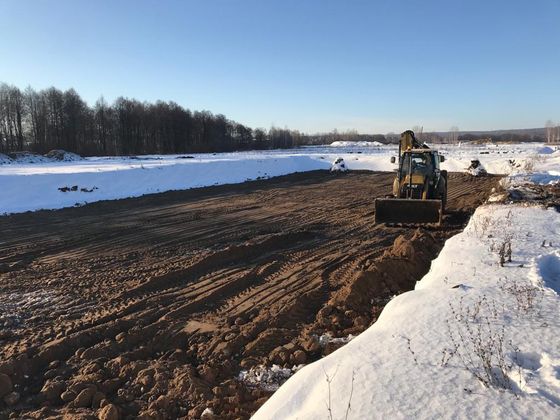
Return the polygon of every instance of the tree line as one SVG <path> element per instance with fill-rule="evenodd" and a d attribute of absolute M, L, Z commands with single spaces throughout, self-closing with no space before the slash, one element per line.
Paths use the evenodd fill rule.
<path fill-rule="evenodd" d="M 360 134 L 354 131 L 324 133 L 309 135 L 298 131 L 273 127 L 267 130 L 262 128 L 252 128 L 228 119 L 223 114 L 213 114 L 208 111 L 192 111 L 172 102 L 159 101 L 152 103 L 121 97 L 109 104 L 101 97 L 90 107 L 74 89 L 63 91 L 53 87 L 38 91 L 29 87 L 23 91 L 5 83 L 0 83 L 0 153 L 30 151 L 43 154 L 54 149 L 62 149 L 85 156 L 100 155 L 172 154 L 186 153 L 289 148 L 305 145 L 329 144 L 335 141 L 377 141 L 383 143 L 398 143 L 400 135 L 393 133 L 381 134 Z M 545 141 L 545 135 L 533 133 L 511 133 L 503 132 L 471 133 L 459 132 L 457 127 L 452 127 L 448 133 L 423 132 L 423 127 L 412 127 L 421 140 L 431 143 L 466 141 Z M 546 126 L 546 141 L 560 142 L 560 125 L 547 121 Z"/>
<path fill-rule="evenodd" d="M 547 120 L 545 124 L 545 134 L 547 143 L 560 143 L 560 123 L 556 123 L 551 120 Z"/>
<path fill-rule="evenodd" d="M 254 129 L 228 119 L 222 114 L 215 115 L 208 111 L 192 111 L 172 102 L 159 101 L 152 103 L 121 97 L 110 104 L 101 97 L 93 106 L 89 106 L 74 89 L 63 91 L 53 87 L 38 91 L 29 87 L 23 91 L 17 87 L 1 83 L 0 88 L 0 152 L 30 151 L 42 154 L 54 149 L 61 149 L 86 156 L 97 155 L 118 155 L 205 152 L 217 152 L 254 149 L 288 148 L 308 143 L 309 139 L 298 131 L 273 127 L 267 130 L 260 128 Z"/>

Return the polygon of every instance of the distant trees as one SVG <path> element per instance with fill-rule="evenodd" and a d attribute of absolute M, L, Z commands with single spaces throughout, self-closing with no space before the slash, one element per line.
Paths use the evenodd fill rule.
<path fill-rule="evenodd" d="M 0 138 L 2 141 L 0 144 L 0 150 L 15 149 L 23 147 L 24 143 L 23 124 L 23 118 L 24 114 L 23 107 L 23 96 L 17 88 L 9 86 L 5 84 L 0 84 Z"/>
<path fill-rule="evenodd" d="M 329 144 L 335 141 L 375 141 L 383 143 L 398 143 L 400 134 L 390 133 L 383 135 L 360 134 L 355 130 L 340 132 L 335 129 L 331 132 L 309 135 L 285 128 L 251 128 L 231 120 L 220 114 L 215 115 L 208 111 L 192 111 L 172 102 L 141 102 L 135 99 L 120 97 L 110 104 L 102 96 L 90 107 L 73 88 L 63 92 L 53 87 L 38 91 L 29 87 L 23 91 L 16 87 L 0 82 L 0 152 L 6 153 L 25 150 L 44 153 L 54 149 L 63 149 L 83 155 L 116 155 L 215 152 L 256 149 L 273 149 L 297 147 L 303 145 Z M 413 130 L 419 139 L 432 143 L 442 143 L 447 139 L 453 142 L 460 140 L 469 141 L 480 139 L 480 133 L 464 133 L 460 135 L 457 127 L 452 127 L 449 133 L 424 132 L 422 126 L 414 126 Z M 538 135 L 534 133 L 490 132 L 484 135 L 493 141 L 543 141 L 542 128 Z M 546 142 L 560 142 L 560 125 L 547 120 L 545 130 Z"/>
<path fill-rule="evenodd" d="M 417 125 L 412 127 L 412 131 L 415 133 L 415 137 L 420 140 L 422 141 L 426 140 L 424 139 L 423 130 L 423 126 L 422 126 Z"/>
<path fill-rule="evenodd" d="M 449 142 L 452 143 L 457 143 L 458 139 L 459 129 L 457 126 L 452 126 L 449 130 Z"/>
<path fill-rule="evenodd" d="M 400 135 L 393 132 L 390 132 L 385 135 L 385 137 L 387 142 L 390 143 L 399 143 L 400 139 Z"/>
<path fill-rule="evenodd" d="M 545 124 L 545 134 L 547 143 L 559 143 L 560 141 L 560 123 L 555 123 L 551 120 L 548 120 Z"/>
<path fill-rule="evenodd" d="M 208 111 L 190 111 L 173 102 L 161 102 L 151 103 L 120 97 L 109 105 L 102 96 L 91 108 L 74 89 L 62 91 L 53 87 L 39 91 L 29 88 L 22 92 L 16 87 L 1 83 L 0 88 L 0 153 L 26 150 L 43 153 L 53 149 L 62 149 L 85 155 L 117 155 L 165 153 L 212 152 L 252 149 L 287 148 L 307 143 L 311 139 L 297 131 L 273 127 L 267 131 L 261 128 L 254 130 L 234 121 L 229 120 L 222 114 L 215 115 Z"/>

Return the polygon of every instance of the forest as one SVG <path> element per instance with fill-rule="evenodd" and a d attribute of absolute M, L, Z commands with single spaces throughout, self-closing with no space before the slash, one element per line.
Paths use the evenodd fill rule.
<path fill-rule="evenodd" d="M 30 151 L 42 154 L 55 149 L 61 149 L 85 156 L 100 155 L 120 155 L 234 151 L 239 150 L 288 148 L 307 143 L 310 139 L 297 131 L 273 127 L 267 130 L 260 128 L 252 128 L 228 119 L 224 115 L 203 111 L 192 111 L 172 102 L 159 101 L 152 103 L 121 97 L 117 98 L 113 103 L 107 103 L 101 96 L 91 108 L 74 89 L 63 91 L 53 87 L 38 91 L 30 87 L 22 91 L 17 87 L 2 83 L 0 87 L 0 152 Z"/>

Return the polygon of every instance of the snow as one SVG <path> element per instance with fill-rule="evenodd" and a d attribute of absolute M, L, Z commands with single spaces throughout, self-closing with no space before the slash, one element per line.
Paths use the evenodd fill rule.
<path fill-rule="evenodd" d="M 333 162 L 330 171 L 333 172 L 344 172 L 348 171 L 348 169 L 344 161 L 344 159 L 339 157 Z"/>
<path fill-rule="evenodd" d="M 332 343 L 340 344 L 341 343 L 345 344 L 352 340 L 355 336 L 351 334 L 346 337 L 332 337 L 332 335 L 328 333 L 326 333 L 321 335 L 318 339 L 321 347 L 325 347 L 327 344 Z"/>
<path fill-rule="evenodd" d="M 30 152 L 15 152 L 10 154 L 12 162 L 20 164 L 30 164 L 47 163 L 52 161 L 52 159 L 48 157 L 38 154 Z M 5 163 L 10 163 L 9 161 Z"/>
<path fill-rule="evenodd" d="M 257 387 L 269 391 L 275 391 L 290 377 L 304 365 L 294 366 L 291 368 L 283 368 L 278 365 L 274 364 L 270 368 L 260 365 L 252 367 L 248 370 L 242 370 L 239 374 L 237 378 L 239 381 L 244 382 L 247 386 L 255 388 Z"/>
<path fill-rule="evenodd" d="M 71 162 L 75 161 L 82 160 L 81 156 L 77 154 L 58 149 L 56 149 L 49 152 L 44 156 L 54 161 L 60 161 Z"/>
<path fill-rule="evenodd" d="M 83 162 L 64 163 L 43 165 L 10 165 L 6 167 L 0 167 L 0 189 L 2 196 L 0 204 L 0 213 L 12 213 L 43 209 L 54 209 L 103 200 L 108 200 L 139 196 L 152 193 L 231 183 L 238 183 L 253 179 L 264 178 L 317 169 L 330 170 L 331 164 L 328 160 L 312 159 L 307 156 L 280 156 L 250 159 L 190 159 L 182 161 L 156 160 L 87 160 Z M 76 191 L 63 192 L 58 189 L 75 187 Z"/>
<path fill-rule="evenodd" d="M 154 155 L 123 157 L 94 157 L 81 159 L 68 153 L 62 162 L 39 155 L 21 154 L 16 162 L 0 154 L 0 214 L 69 207 L 99 201 L 141 196 L 145 194 L 230 183 L 236 183 L 294 173 L 315 170 L 329 170 L 337 158 L 343 159 L 346 169 L 355 170 L 393 171 L 397 165 L 390 163 L 390 157 L 397 155 L 397 145 L 378 145 L 371 142 L 336 142 L 330 145 L 302 147 L 297 149 L 210 154 L 176 155 Z M 560 151 L 539 153 L 543 148 L 543 143 L 505 145 L 439 145 L 435 147 L 447 158 L 441 168 L 450 171 L 466 171 L 472 159 L 479 159 L 489 173 L 517 173 L 520 179 L 528 176 L 527 168 L 537 165 L 543 169 L 541 178 L 543 183 L 557 182 L 559 176 Z M 71 190 L 76 185 L 76 191 Z"/>
<path fill-rule="evenodd" d="M 12 159 L 8 156 L 4 154 L 0 153 L 0 165 L 12 163 Z"/>
<path fill-rule="evenodd" d="M 537 153 L 542 154 L 550 154 L 554 153 L 554 149 L 548 146 L 545 146 L 537 149 Z"/>
<path fill-rule="evenodd" d="M 331 147 L 375 147 L 384 146 L 384 144 L 376 141 L 371 142 L 365 141 L 355 141 L 357 142 L 349 141 L 335 141 L 330 144 Z"/>
<path fill-rule="evenodd" d="M 553 290 L 560 295 L 560 251 L 556 251 L 555 253 L 541 256 L 536 260 L 537 277 L 539 277 L 543 279 L 545 285 Z"/>
<path fill-rule="evenodd" d="M 418 282 L 414 290 L 396 297 L 387 304 L 376 323 L 334 353 L 299 370 L 254 415 L 253 419 L 337 419 L 386 418 L 397 419 L 420 418 L 560 418 L 560 245 L 560 213 L 554 209 L 526 203 L 512 204 L 487 204 L 478 208 L 463 232 L 449 239 L 425 276 Z M 511 170 L 513 180 L 521 174 L 531 183 L 532 171 L 551 174 L 558 166 L 558 151 L 547 155 L 550 159 L 538 160 Z M 533 151 L 520 159 L 532 159 Z M 511 262 L 507 250 L 511 249 Z"/>

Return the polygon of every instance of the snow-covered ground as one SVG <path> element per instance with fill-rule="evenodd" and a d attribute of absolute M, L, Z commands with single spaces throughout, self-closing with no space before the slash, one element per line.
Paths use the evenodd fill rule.
<path fill-rule="evenodd" d="M 95 157 L 66 162 L 31 159 L 14 161 L 0 161 L 0 214 L 67 207 L 96 201 L 133 197 L 151 193 L 239 182 L 319 169 L 330 169 L 333 162 L 340 157 L 344 159 L 345 165 L 350 170 L 371 170 L 390 171 L 397 167 L 390 163 L 390 157 L 397 154 L 397 146 L 381 146 L 377 144 L 364 142 L 353 144 L 340 142 L 327 146 L 304 147 L 299 149 L 211 154 L 175 155 L 158 155 L 131 157 Z M 502 173 L 522 172 L 537 161 L 557 158 L 560 152 L 543 148 L 543 144 L 514 144 L 510 145 L 443 145 L 438 148 L 447 158 L 442 168 L 452 171 L 464 171 L 469 165 L 471 159 L 479 159 L 490 173 Z M 548 182 L 560 179 L 557 168 L 545 173 Z"/>
<path fill-rule="evenodd" d="M 379 418 L 402 419 L 465 418 L 560 419 L 560 213 L 554 208 L 545 208 L 534 203 L 490 204 L 478 208 L 463 232 L 448 240 L 426 276 L 418 282 L 415 290 L 396 297 L 385 307 L 378 321 L 362 334 L 334 353 L 297 371 L 255 414 L 254 419 L 347 419 Z M 557 153 L 545 153 L 549 158 L 533 157 L 506 180 L 506 186 L 532 182 L 558 182 L 560 158 Z M 455 159 L 460 160 L 460 153 L 449 153 Z M 534 174 L 549 174 L 546 179 Z"/>

